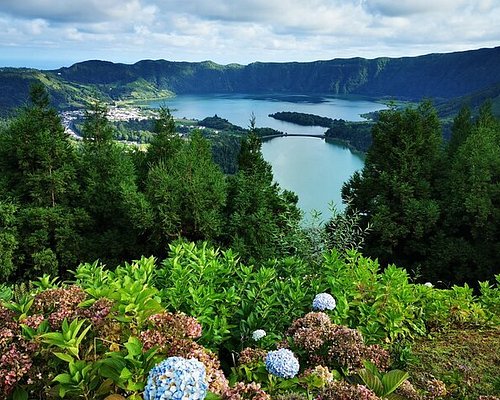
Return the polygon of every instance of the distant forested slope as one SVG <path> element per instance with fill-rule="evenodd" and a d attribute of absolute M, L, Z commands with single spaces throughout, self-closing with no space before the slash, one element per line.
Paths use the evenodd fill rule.
<path fill-rule="evenodd" d="M 367 59 L 359 58 L 309 62 L 269 63 L 257 62 L 245 66 L 236 64 L 221 65 L 208 61 L 198 63 L 145 60 L 129 65 L 94 60 L 79 63 L 52 71 L 37 72 L 59 85 L 53 85 L 48 89 L 53 94 L 63 91 L 65 96 L 59 95 L 59 105 L 64 106 L 75 102 L 70 88 L 89 88 L 104 99 L 116 100 L 159 97 L 171 94 L 222 93 L 310 93 L 341 95 L 361 95 L 379 98 L 389 98 L 409 100 L 419 100 L 425 97 L 444 100 L 460 97 L 494 88 L 493 98 L 500 94 L 500 47 L 443 54 L 432 54 L 416 57 Z M 18 105 L 19 99 L 26 98 L 26 84 L 15 78 L 16 69 L 0 69 L 1 105 Z M 26 75 L 26 69 L 17 69 L 18 73 Z M 33 78 L 40 78 L 37 73 L 32 72 Z"/>

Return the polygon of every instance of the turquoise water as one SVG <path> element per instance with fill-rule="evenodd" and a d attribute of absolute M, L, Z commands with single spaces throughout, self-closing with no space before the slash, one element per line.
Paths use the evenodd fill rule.
<path fill-rule="evenodd" d="M 271 163 L 275 180 L 284 188 L 291 190 L 299 195 L 299 207 L 308 214 L 313 210 L 320 211 L 325 219 L 329 214 L 329 203 L 333 202 L 339 210 L 343 208 L 341 201 L 341 188 L 343 183 L 351 177 L 352 173 L 363 168 L 364 163 L 360 156 L 341 146 L 328 143 L 319 138 L 286 137 L 273 139 L 264 143 L 262 151 L 265 159 Z"/>
<path fill-rule="evenodd" d="M 356 171 L 363 167 L 363 158 L 342 146 L 326 142 L 322 139 L 294 137 L 289 136 L 265 141 L 262 147 L 264 157 L 272 166 L 275 179 L 282 187 L 293 191 L 299 195 L 299 207 L 308 214 L 314 209 L 321 212 L 326 218 L 329 214 L 329 203 L 332 202 L 342 209 L 340 191 L 343 183 Z M 270 127 L 291 134 L 306 133 L 323 134 L 326 128 L 318 127 L 304 127 L 276 120 L 267 116 L 278 111 L 291 111 L 315 114 L 326 117 L 357 121 L 363 120 L 360 114 L 385 108 L 383 104 L 357 99 L 342 99 L 324 96 L 286 95 L 181 95 L 174 98 L 150 104 L 154 106 L 164 105 L 169 107 L 176 118 L 201 119 L 216 114 L 236 125 L 248 128 L 250 117 L 254 113 L 257 127 Z"/>

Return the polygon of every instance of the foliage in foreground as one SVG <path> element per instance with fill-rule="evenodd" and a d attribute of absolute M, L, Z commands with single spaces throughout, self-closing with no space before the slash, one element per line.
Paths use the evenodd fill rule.
<path fill-rule="evenodd" d="M 180 242 L 171 246 L 169 257 L 160 263 L 149 257 L 108 270 L 96 263 L 82 265 L 74 272 L 75 280 L 62 284 L 46 276 L 32 283 L 28 289 L 2 287 L 1 296 L 4 300 L 0 309 L 1 385 L 2 395 L 16 398 L 103 398 L 113 393 L 140 399 L 151 367 L 169 357 L 195 358 L 205 366 L 209 392 L 226 399 L 306 396 L 311 399 L 382 398 L 396 397 L 400 392 L 414 393 L 415 399 L 444 396 L 443 383 L 430 379 L 418 391 L 406 381 L 405 372 L 392 372 L 405 365 L 409 350 L 400 346 L 424 334 L 456 328 L 498 325 L 499 287 L 485 283 L 481 284 L 481 294 L 476 297 L 468 286 L 442 290 L 426 285 L 409 283 L 406 272 L 393 266 L 380 273 L 377 263 L 354 252 L 325 254 L 322 269 L 312 272 L 298 259 L 275 260 L 263 265 L 243 265 L 231 251 L 222 252 L 207 245 Z M 297 375 L 287 379 L 270 374 L 262 357 L 277 347 L 290 349 L 301 364 Z M 318 293 L 331 293 L 335 299 L 336 308 L 310 313 L 313 300 Z M 326 301 L 330 309 L 335 304 Z"/>

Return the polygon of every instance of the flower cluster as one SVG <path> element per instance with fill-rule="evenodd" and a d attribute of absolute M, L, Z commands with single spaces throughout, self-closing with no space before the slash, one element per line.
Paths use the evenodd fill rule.
<path fill-rule="evenodd" d="M 368 360 L 377 366 L 379 370 L 385 371 L 389 369 L 391 362 L 390 356 L 389 352 L 378 345 L 371 345 L 365 346 L 364 355 L 364 359 Z"/>
<path fill-rule="evenodd" d="M 395 393 L 405 399 L 410 400 L 421 400 L 421 397 L 415 388 L 411 383 L 409 380 L 405 380 L 397 389 Z"/>
<path fill-rule="evenodd" d="M 267 335 L 265 330 L 260 329 L 256 329 L 252 334 L 252 338 L 254 341 L 258 341 L 263 338 Z"/>
<path fill-rule="evenodd" d="M 15 320 L 15 313 L 0 305 L 0 398 L 7 398 L 16 385 L 30 373 L 33 365 L 32 356 L 38 348 L 38 344 L 27 341 L 21 334 L 21 326 Z"/>
<path fill-rule="evenodd" d="M 343 380 L 339 381 L 334 381 L 330 384 L 321 390 L 319 396 L 314 400 L 354 400 L 352 399 L 361 400 L 379 400 L 375 393 L 363 385 L 354 384 L 352 385 Z"/>
<path fill-rule="evenodd" d="M 147 319 L 151 328 L 141 332 L 139 336 L 146 350 L 156 346 L 160 349 L 168 351 L 168 347 L 172 345 L 172 342 L 184 339 L 195 339 L 201 336 L 202 328 L 198 321 L 194 318 L 181 313 L 162 312 L 151 316 Z"/>
<path fill-rule="evenodd" d="M 319 293 L 321 294 L 317 294 L 313 300 L 312 307 L 315 310 L 323 311 L 326 310 L 333 310 L 336 306 L 336 302 L 334 298 L 329 294 L 327 293 Z"/>
<path fill-rule="evenodd" d="M 229 389 L 225 392 L 223 396 L 223 400 L 270 400 L 271 398 L 266 392 L 262 390 L 260 384 L 253 382 L 247 384 L 242 382 L 238 382 L 235 386 Z"/>
<path fill-rule="evenodd" d="M 1 302 L 0 304 L 0 325 L 2 328 L 9 329 L 16 329 L 17 325 L 15 321 L 15 313 L 1 305 Z"/>
<path fill-rule="evenodd" d="M 321 365 L 340 367 L 352 372 L 363 367 L 363 360 L 370 360 L 381 370 L 385 370 L 389 364 L 389 353 L 385 350 L 378 346 L 366 346 L 360 331 L 339 325 L 333 324 L 327 314 L 320 312 L 311 312 L 293 322 L 287 332 L 287 336 L 291 339 L 292 346 L 298 348 L 305 358 L 305 364 L 310 366 Z"/>
<path fill-rule="evenodd" d="M 27 326 L 35 330 L 45 321 L 45 317 L 43 315 L 39 314 L 34 314 L 36 315 L 32 315 L 28 316 L 21 321 L 20 321 L 22 324 Z"/>
<path fill-rule="evenodd" d="M 151 329 L 147 329 L 149 330 L 139 332 L 139 338 L 143 345 L 144 352 L 156 346 L 161 350 L 167 348 L 170 342 L 166 335 L 159 331 Z"/>
<path fill-rule="evenodd" d="M 283 348 L 278 350 L 268 352 L 265 361 L 266 368 L 268 372 L 278 377 L 285 378 L 292 378 L 296 376 L 299 371 L 300 366 L 298 360 L 295 356 L 292 351 L 288 349 Z"/>
<path fill-rule="evenodd" d="M 308 369 L 303 372 L 302 377 L 306 378 L 306 379 L 311 377 L 318 378 L 321 384 L 321 386 L 325 386 L 333 381 L 334 379 L 332 372 L 327 367 L 320 365 L 318 365 L 313 368 Z M 318 385 L 318 383 L 315 384 Z"/>
<path fill-rule="evenodd" d="M 37 294 L 34 300 L 33 307 L 34 311 L 39 313 L 48 314 L 48 320 L 52 329 L 59 329 L 64 319 L 68 319 L 68 322 L 78 317 L 81 310 L 79 309 L 78 305 L 85 300 L 87 296 L 84 290 L 77 286 L 71 286 L 67 288 L 49 289 Z"/>
<path fill-rule="evenodd" d="M 19 380 L 20 380 L 28 373 L 32 366 L 32 361 L 30 356 L 22 350 L 18 348 L 16 344 L 12 344 L 6 351 L 4 351 L 0 357 L 0 393 L 7 397 L 16 385 Z"/>
<path fill-rule="evenodd" d="M 163 313 L 156 314 L 149 317 L 148 320 L 153 327 L 155 329 L 162 332 L 167 336 L 173 338 L 188 338 L 195 339 L 200 337 L 202 333 L 202 328 L 199 322 L 193 317 L 188 316 L 183 313 L 179 313 L 161 312 Z"/>
<path fill-rule="evenodd" d="M 305 316 L 294 321 L 288 330 L 287 335 L 292 337 L 294 345 L 304 350 L 311 355 L 322 348 L 328 341 L 334 328 L 334 326 L 327 314 L 320 312 L 312 312 L 305 315 Z"/>
<path fill-rule="evenodd" d="M 446 385 L 442 381 L 435 379 L 431 379 L 431 380 L 427 382 L 426 387 L 428 394 L 427 393 L 426 399 L 436 399 L 445 396 L 447 393 Z"/>
<path fill-rule="evenodd" d="M 217 355 L 195 342 L 185 339 L 180 339 L 172 341 L 167 354 L 169 356 L 179 356 L 188 359 L 192 358 L 197 360 L 205 366 L 206 376 L 206 381 L 211 392 L 221 395 L 228 389 L 229 385 L 228 381 L 220 367 L 220 363 Z"/>
<path fill-rule="evenodd" d="M 109 314 L 111 310 L 113 303 L 110 299 L 104 298 L 100 298 L 92 304 L 89 308 L 82 310 L 80 314 L 85 317 L 89 319 L 94 327 L 102 327 L 105 323 L 106 318 Z"/>
<path fill-rule="evenodd" d="M 238 362 L 240 365 L 245 364 L 256 364 L 260 362 L 264 362 L 267 355 L 266 351 L 262 349 L 256 349 L 248 347 L 247 347 L 240 352 Z"/>
<path fill-rule="evenodd" d="M 328 356 L 329 362 L 337 363 L 344 368 L 352 372 L 357 370 L 363 368 L 363 360 L 367 358 L 366 352 L 367 348 L 364 344 L 363 337 L 359 331 L 343 326 L 336 325 L 332 331 L 329 339 Z"/>
<path fill-rule="evenodd" d="M 186 359 L 182 357 L 169 357 L 151 370 L 149 374 L 146 387 L 144 391 L 144 400 L 203 400 L 207 393 L 207 384 L 205 380 L 205 368 L 203 364 L 197 360 L 193 359 Z"/>

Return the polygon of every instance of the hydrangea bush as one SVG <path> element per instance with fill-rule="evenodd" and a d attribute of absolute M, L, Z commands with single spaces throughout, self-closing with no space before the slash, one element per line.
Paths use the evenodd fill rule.
<path fill-rule="evenodd" d="M 144 391 L 144 400 L 203 400 L 207 393 L 207 385 L 204 365 L 196 359 L 186 359 L 182 357 L 169 357 L 153 368 L 149 374 L 146 387 Z"/>
<path fill-rule="evenodd" d="M 300 354 L 306 366 L 322 365 L 335 368 L 340 368 L 346 375 L 354 373 L 363 367 L 363 360 L 368 360 L 374 363 L 379 369 L 384 370 L 389 366 L 389 353 L 377 345 L 365 345 L 362 334 L 357 330 L 333 323 L 328 315 L 322 312 L 310 312 L 303 317 L 295 320 L 287 331 L 288 339 L 284 345 L 290 346 Z"/>

